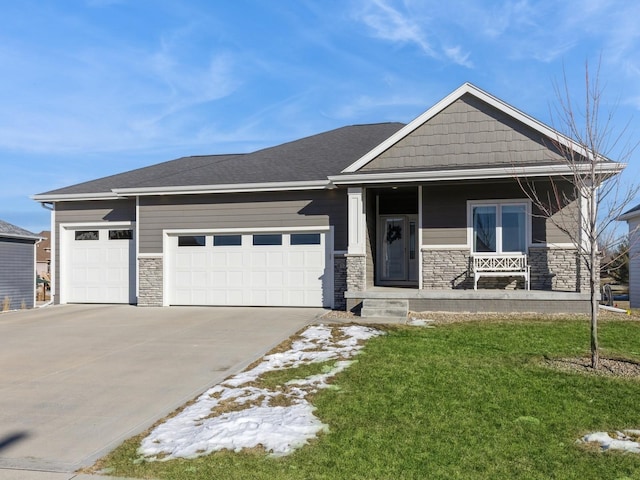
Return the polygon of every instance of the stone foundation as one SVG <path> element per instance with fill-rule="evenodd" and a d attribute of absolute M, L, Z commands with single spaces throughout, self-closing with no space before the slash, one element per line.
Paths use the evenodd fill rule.
<path fill-rule="evenodd" d="M 345 257 L 336 255 L 334 258 L 334 309 L 339 310 L 346 310 L 346 301 L 344 294 L 347 289 L 347 261 Z"/>
<path fill-rule="evenodd" d="M 364 291 L 366 288 L 366 256 L 362 255 L 346 254 L 346 285 L 348 291 Z"/>
<path fill-rule="evenodd" d="M 143 257 L 138 259 L 139 275 L 139 285 L 138 306 L 150 307 L 163 306 L 163 257 Z"/>

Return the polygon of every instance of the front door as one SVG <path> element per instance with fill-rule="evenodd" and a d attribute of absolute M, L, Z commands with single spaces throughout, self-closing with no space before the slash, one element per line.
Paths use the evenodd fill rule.
<path fill-rule="evenodd" d="M 400 285 L 417 282 L 417 217 L 413 215 L 387 215 L 380 216 L 379 223 L 378 273 L 380 282 L 388 284 L 396 283 Z"/>

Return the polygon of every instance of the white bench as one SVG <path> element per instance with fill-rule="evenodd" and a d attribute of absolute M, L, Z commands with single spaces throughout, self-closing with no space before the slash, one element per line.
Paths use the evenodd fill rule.
<path fill-rule="evenodd" d="M 524 277 L 525 283 L 525 287 L 528 291 L 530 287 L 530 268 L 527 262 L 527 254 L 509 254 L 505 255 L 487 254 L 474 254 L 472 257 L 472 269 L 474 277 L 474 290 L 477 290 L 478 281 L 482 276 L 501 277 L 520 276 Z"/>

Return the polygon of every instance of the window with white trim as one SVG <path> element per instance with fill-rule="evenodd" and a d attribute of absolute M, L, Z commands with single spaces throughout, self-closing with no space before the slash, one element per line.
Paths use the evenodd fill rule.
<path fill-rule="evenodd" d="M 469 207 L 471 239 L 471 245 L 474 253 L 526 253 L 529 241 L 530 223 L 530 217 L 528 213 L 528 202 L 503 201 L 470 202 Z"/>

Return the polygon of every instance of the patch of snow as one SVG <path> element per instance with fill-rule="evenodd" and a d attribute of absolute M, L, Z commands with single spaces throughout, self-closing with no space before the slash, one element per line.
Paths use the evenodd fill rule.
<path fill-rule="evenodd" d="M 413 326 L 425 327 L 429 328 L 433 328 L 433 325 L 430 325 L 435 321 L 427 319 L 411 318 L 407 323 L 408 325 Z"/>
<path fill-rule="evenodd" d="M 616 432 L 612 438 L 607 432 L 597 432 L 586 435 L 582 438 L 583 442 L 591 443 L 591 442 L 600 444 L 601 448 L 606 451 L 610 449 L 615 450 L 621 450 L 636 453 L 640 453 L 640 443 L 631 437 L 637 437 L 640 432 L 637 430 L 626 430 L 623 432 Z"/>
<path fill-rule="evenodd" d="M 191 458 L 225 449 L 236 451 L 261 446 L 274 455 L 286 455 L 303 445 L 328 427 L 312 414 L 315 408 L 306 400 L 306 396 L 328 386 L 331 378 L 348 367 L 352 362 L 348 360 L 362 349 L 364 341 L 384 333 L 373 328 L 360 326 L 348 326 L 335 329 L 322 325 L 308 327 L 292 345 L 288 351 L 265 356 L 262 362 L 252 369 L 238 374 L 213 387 L 199 397 L 196 402 L 154 429 L 142 442 L 138 452 L 146 461 L 165 460 L 180 458 Z M 252 385 L 263 373 L 336 359 L 335 365 L 326 372 L 287 382 L 284 388 L 274 391 Z M 282 405 L 274 406 L 270 404 L 277 400 Z"/>

